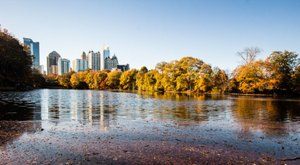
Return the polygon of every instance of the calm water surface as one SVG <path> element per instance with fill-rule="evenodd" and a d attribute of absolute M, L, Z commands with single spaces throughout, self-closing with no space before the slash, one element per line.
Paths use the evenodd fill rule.
<path fill-rule="evenodd" d="M 104 91 L 86 90 L 51 90 L 45 89 L 26 92 L 0 92 L 0 121 L 32 121 L 19 136 L 7 140 L 7 144 L 16 144 L 24 142 L 30 137 L 41 137 L 54 136 L 58 138 L 70 138 L 77 133 L 79 139 L 88 136 L 113 136 L 120 139 L 138 139 L 150 141 L 177 141 L 181 143 L 200 145 L 208 145 L 214 147 L 225 147 L 239 150 L 272 155 L 279 158 L 296 157 L 300 155 L 300 99 L 294 99 L 241 96 L 200 96 L 196 97 L 174 94 L 164 94 L 124 93 Z M 75 129 L 82 125 L 85 130 Z M 46 130 L 42 132 L 36 131 L 38 129 Z"/>

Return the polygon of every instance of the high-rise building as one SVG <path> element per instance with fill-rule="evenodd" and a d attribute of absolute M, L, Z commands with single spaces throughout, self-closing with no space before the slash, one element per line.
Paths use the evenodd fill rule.
<path fill-rule="evenodd" d="M 106 59 L 110 58 L 110 51 L 109 46 L 105 45 L 107 46 L 104 46 L 102 50 L 101 63 L 101 70 L 108 69 L 108 66 L 107 66 L 109 62 L 107 62 L 108 60 Z"/>
<path fill-rule="evenodd" d="M 83 52 L 81 56 L 82 58 L 80 59 L 87 60 L 87 56 L 85 52 Z"/>
<path fill-rule="evenodd" d="M 57 64 L 58 68 L 58 75 L 62 75 L 69 72 L 70 70 L 70 60 L 61 58 L 58 58 L 58 66 Z"/>
<path fill-rule="evenodd" d="M 48 55 L 47 60 L 47 72 L 48 76 L 50 74 L 58 74 L 58 70 L 57 66 L 58 64 L 58 60 L 61 56 L 55 51 L 53 51 Z"/>
<path fill-rule="evenodd" d="M 101 70 L 101 56 L 100 52 L 97 52 L 89 51 L 87 56 L 88 60 L 88 68 L 92 70 Z"/>
<path fill-rule="evenodd" d="M 111 59 L 111 63 L 110 61 L 111 65 L 110 67 L 112 68 L 110 69 L 117 68 L 118 63 L 119 65 L 117 57 L 114 55 L 113 56 Z"/>
<path fill-rule="evenodd" d="M 112 58 L 108 57 L 105 58 L 105 69 L 112 70 L 112 69 L 116 69 L 118 64 L 118 60 L 116 56 L 114 55 Z"/>
<path fill-rule="evenodd" d="M 72 65 L 73 71 L 78 72 L 84 71 L 88 69 L 88 62 L 87 60 L 79 59 L 75 59 L 74 61 L 73 59 Z"/>
<path fill-rule="evenodd" d="M 30 55 L 32 55 L 33 59 L 33 66 L 34 68 L 38 68 L 40 65 L 40 57 L 39 46 L 39 42 L 33 42 L 33 40 L 29 38 L 23 38 L 24 45 L 28 46 L 30 51 Z"/>

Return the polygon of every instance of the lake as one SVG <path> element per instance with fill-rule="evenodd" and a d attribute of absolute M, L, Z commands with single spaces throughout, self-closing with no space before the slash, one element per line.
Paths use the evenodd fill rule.
<path fill-rule="evenodd" d="M 249 164 L 253 163 L 270 164 L 279 164 L 283 162 L 290 164 L 300 164 L 300 99 L 296 99 L 246 96 L 213 95 L 209 96 L 190 96 L 181 94 L 133 93 L 87 90 L 42 89 L 24 92 L 0 92 L 0 154 L 2 163 L 21 164 L 27 163 L 32 164 L 63 163 L 76 164 L 80 163 L 99 164 L 199 164 L 207 163 L 212 164 L 236 163 Z"/>

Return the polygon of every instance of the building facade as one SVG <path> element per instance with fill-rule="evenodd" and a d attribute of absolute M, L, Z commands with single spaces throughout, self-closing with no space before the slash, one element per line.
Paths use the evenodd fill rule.
<path fill-rule="evenodd" d="M 72 66 L 73 71 L 77 72 L 86 71 L 88 68 L 88 61 L 83 59 L 75 59 L 74 61 L 73 59 Z"/>
<path fill-rule="evenodd" d="M 119 70 L 123 72 L 129 70 L 130 69 L 129 64 L 125 64 L 127 65 L 117 65 L 117 70 Z"/>
<path fill-rule="evenodd" d="M 109 70 L 116 69 L 118 64 L 118 60 L 116 56 L 114 55 L 112 58 L 108 57 L 105 58 L 104 66 L 106 66 L 103 68 Z"/>
<path fill-rule="evenodd" d="M 106 70 L 111 70 L 115 68 L 117 68 L 118 62 L 118 60 L 116 56 L 114 54 L 111 58 L 110 55 L 110 50 L 109 46 L 104 46 L 102 50 L 101 63 L 101 70 L 108 69 Z"/>
<path fill-rule="evenodd" d="M 61 56 L 56 51 L 52 51 L 51 54 L 50 52 L 47 58 L 47 72 L 48 76 L 50 74 L 58 74 L 58 67 L 57 69 L 58 64 L 58 60 Z"/>
<path fill-rule="evenodd" d="M 58 61 L 58 66 L 57 64 L 58 70 L 58 75 L 62 75 L 66 73 L 70 72 L 70 60 L 61 58 L 59 58 Z"/>
<path fill-rule="evenodd" d="M 83 52 L 81 56 L 81 59 L 86 60 L 87 60 L 87 56 L 85 52 Z"/>
<path fill-rule="evenodd" d="M 40 67 L 40 55 L 39 46 L 39 42 L 33 42 L 33 40 L 29 38 L 23 38 L 24 45 L 30 48 L 29 49 L 30 52 L 29 52 L 33 59 L 33 67 L 37 69 Z"/>
<path fill-rule="evenodd" d="M 119 64 L 118 61 L 117 57 L 114 55 L 113 56 L 111 59 L 110 63 L 111 67 L 110 65 L 111 69 L 116 68 L 117 68 L 118 64 Z"/>
<path fill-rule="evenodd" d="M 100 52 L 97 52 L 89 51 L 87 56 L 88 60 L 88 68 L 92 70 L 101 70 L 101 56 Z"/>
<path fill-rule="evenodd" d="M 110 58 L 110 51 L 109 46 L 105 45 L 107 46 L 104 46 L 102 50 L 101 63 L 101 70 L 107 69 L 108 68 L 108 64 L 109 62 L 108 58 Z"/>

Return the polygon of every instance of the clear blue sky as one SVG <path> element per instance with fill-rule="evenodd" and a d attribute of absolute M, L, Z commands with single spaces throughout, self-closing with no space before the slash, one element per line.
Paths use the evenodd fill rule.
<path fill-rule="evenodd" d="M 132 68 L 139 68 L 144 65 L 150 68 L 154 68 L 156 63 L 163 61 L 170 61 L 186 56 L 191 56 L 199 58 L 212 65 L 231 70 L 239 64 L 240 60 L 236 53 L 247 47 L 257 46 L 264 50 L 259 57 L 264 58 L 275 50 L 288 50 L 300 53 L 300 0 L 104 0 L 4 0 L 0 0 L 0 24 L 6 28 L 18 38 L 28 37 L 40 42 L 41 64 L 46 65 L 46 56 L 54 49 L 64 57 L 72 60 L 80 57 L 82 51 L 92 50 L 97 51 L 106 43 L 111 47 L 111 54 L 115 53 L 119 59 L 119 63 L 129 63 Z"/>

